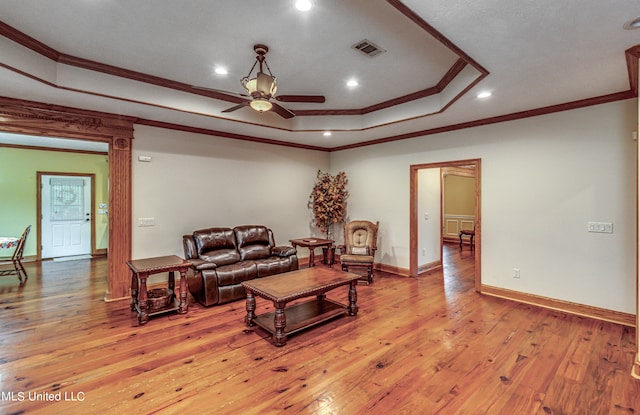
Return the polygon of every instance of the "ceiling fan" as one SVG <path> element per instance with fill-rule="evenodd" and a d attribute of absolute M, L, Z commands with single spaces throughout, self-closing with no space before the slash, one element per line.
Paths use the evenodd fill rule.
<path fill-rule="evenodd" d="M 294 113 L 273 101 L 288 102 L 313 103 L 321 103 L 325 102 L 325 97 L 320 95 L 280 95 L 276 96 L 277 84 L 276 77 L 272 75 L 266 60 L 265 56 L 269 49 L 266 45 L 261 44 L 257 44 L 253 46 L 256 53 L 256 60 L 249 72 L 249 74 L 241 79 L 241 84 L 247 91 L 248 95 L 241 95 L 248 98 L 243 102 L 235 106 L 222 111 L 226 113 L 234 111 L 244 107 L 249 106 L 260 113 L 271 110 L 286 119 L 294 117 Z M 252 74 L 257 65 L 259 70 L 252 78 Z M 265 67 L 267 72 L 264 71 Z"/>

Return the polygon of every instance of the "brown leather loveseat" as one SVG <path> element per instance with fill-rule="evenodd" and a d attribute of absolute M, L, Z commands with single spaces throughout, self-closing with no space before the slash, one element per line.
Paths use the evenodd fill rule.
<path fill-rule="evenodd" d="M 245 225 L 232 228 L 212 228 L 197 230 L 191 235 L 183 235 L 183 245 L 186 259 L 191 262 L 192 268 L 187 275 L 188 288 L 194 298 L 204 306 L 220 304 L 247 297 L 241 282 L 299 269 L 296 249 L 290 246 L 276 246 L 272 230 L 264 226 L 254 225 Z"/>

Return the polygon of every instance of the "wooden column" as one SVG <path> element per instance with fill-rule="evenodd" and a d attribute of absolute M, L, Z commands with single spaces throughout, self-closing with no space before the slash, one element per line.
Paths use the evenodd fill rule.
<path fill-rule="evenodd" d="M 636 201 L 636 354 L 631 372 L 633 377 L 640 379 L 640 266 L 639 262 L 640 258 L 640 212 L 639 208 L 640 202 L 640 175 L 638 165 L 640 158 L 640 146 L 638 146 L 637 135 L 636 136 L 636 186 L 637 190 Z M 638 87 L 640 76 L 640 44 L 630 48 L 625 52 L 631 91 L 638 98 Z M 640 132 L 640 125 L 637 123 L 640 118 L 640 103 L 638 106 L 638 118 L 636 122 L 636 134 Z"/>
<path fill-rule="evenodd" d="M 131 277 L 126 262 L 131 259 L 132 236 L 131 217 L 132 213 L 131 200 L 131 137 L 121 137 L 115 137 L 109 151 L 109 169 L 110 173 L 109 194 L 109 243 L 108 247 L 109 263 L 109 273 L 108 290 L 105 297 L 107 301 L 130 297 L 129 289 Z"/>

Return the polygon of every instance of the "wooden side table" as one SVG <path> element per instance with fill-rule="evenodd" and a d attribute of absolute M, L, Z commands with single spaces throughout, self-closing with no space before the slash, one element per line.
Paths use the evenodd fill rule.
<path fill-rule="evenodd" d="M 302 238 L 300 239 L 293 239 L 289 241 L 295 249 L 297 245 L 298 246 L 308 248 L 310 253 L 309 258 L 309 267 L 315 266 L 315 254 L 314 252 L 316 247 L 324 247 L 329 249 L 333 248 L 333 253 L 336 250 L 333 247 L 334 242 L 333 240 L 314 238 Z M 324 255 L 323 262 L 325 264 L 331 266 L 333 265 L 333 255 Z"/>
<path fill-rule="evenodd" d="M 131 303 L 131 311 L 138 311 L 138 322 L 140 326 L 146 324 L 151 316 L 172 311 L 176 311 L 181 314 L 188 313 L 186 273 L 190 266 L 190 262 L 176 256 L 159 257 L 142 259 L 127 261 L 127 265 L 132 270 L 131 291 L 132 298 Z M 149 275 L 155 274 L 165 272 L 169 272 L 168 283 L 168 288 L 174 293 L 169 305 L 160 309 L 149 312 L 148 306 L 147 285 L 147 279 Z M 180 289 L 179 302 L 175 294 L 175 281 L 174 272 L 176 271 L 180 272 Z"/>

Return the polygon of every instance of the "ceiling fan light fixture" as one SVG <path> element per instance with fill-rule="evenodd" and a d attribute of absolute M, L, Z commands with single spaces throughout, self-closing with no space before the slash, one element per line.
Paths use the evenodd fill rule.
<path fill-rule="evenodd" d="M 250 102 L 250 106 L 255 110 L 261 113 L 267 111 L 268 111 L 272 108 L 273 104 L 269 101 L 267 99 L 261 98 L 256 98 Z"/>
<path fill-rule="evenodd" d="M 241 82 L 242 86 L 248 91 L 249 95 L 257 91 L 257 78 L 252 78 L 250 79 L 246 77 L 241 80 Z"/>
<path fill-rule="evenodd" d="M 259 97 L 270 97 L 276 94 L 277 88 L 276 78 L 270 75 L 265 74 L 261 73 L 263 75 L 258 75 L 253 78 L 246 77 L 242 78 L 241 82 L 242 86 L 246 89 L 249 95 L 253 96 L 257 95 Z M 260 76 L 264 77 L 268 82 L 262 85 L 262 89 L 257 88 L 259 87 L 258 78 Z"/>

